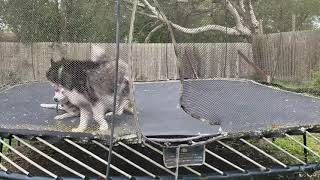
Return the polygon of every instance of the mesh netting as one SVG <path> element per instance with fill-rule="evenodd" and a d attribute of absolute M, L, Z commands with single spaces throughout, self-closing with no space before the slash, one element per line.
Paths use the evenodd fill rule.
<path fill-rule="evenodd" d="M 99 134 L 108 135 L 110 130 L 115 90 L 117 90 L 115 130 L 116 137 L 120 137 L 142 133 L 146 136 L 187 135 L 219 134 L 221 130 L 241 132 L 276 127 L 296 127 L 306 125 L 315 125 L 317 100 L 291 94 L 238 79 L 248 79 L 270 84 L 297 92 L 318 94 L 319 81 L 319 1 L 274 0 L 256 1 L 242 0 L 222 0 L 218 1 L 204 0 L 168 0 L 162 1 L 152 0 L 130 0 L 121 2 L 120 29 L 119 34 L 120 46 L 117 52 L 116 32 L 115 2 L 111 0 L 88 1 L 84 0 L 27 0 L 0 0 L 0 84 L 5 87 L 0 95 L 1 102 L 0 127 L 5 132 L 40 134 L 47 133 L 67 134 L 84 133 L 83 137 Z M 56 113 L 54 98 L 65 106 Z M 119 72 L 115 75 L 117 53 L 119 52 Z M 246 121 L 260 126 L 242 126 Z M 114 85 L 116 76 L 119 81 Z M 136 1 L 138 8 L 133 8 Z M 300 119 L 301 115 L 308 118 Z"/>

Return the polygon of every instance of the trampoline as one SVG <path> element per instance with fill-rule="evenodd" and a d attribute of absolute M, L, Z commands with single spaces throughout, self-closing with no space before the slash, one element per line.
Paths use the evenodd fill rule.
<path fill-rule="evenodd" d="M 135 96 L 138 109 L 139 125 L 143 135 L 145 148 L 134 145 L 137 141 L 137 133 L 131 113 L 117 117 L 115 127 L 115 135 L 119 146 L 115 151 L 117 162 L 122 161 L 139 170 L 137 174 L 125 168 L 123 164 L 114 162 L 112 168 L 121 175 L 112 178 L 154 178 L 169 179 L 177 174 L 169 168 L 174 168 L 176 147 L 185 148 L 186 154 L 181 152 L 180 156 L 181 160 L 180 164 L 186 163 L 190 166 L 182 166 L 181 170 L 192 174 L 180 176 L 186 179 L 204 176 L 214 178 L 223 178 L 254 176 L 296 172 L 311 172 L 320 168 L 317 164 L 307 164 L 302 160 L 282 149 L 277 149 L 299 163 L 298 165 L 291 165 L 283 163 L 248 141 L 246 136 L 261 138 L 269 145 L 278 147 L 265 137 L 277 137 L 280 133 L 307 150 L 312 155 L 320 156 L 305 145 L 295 141 L 290 134 L 298 132 L 314 137 L 311 133 L 318 123 L 320 100 L 315 98 L 266 86 L 249 80 L 213 79 L 209 80 L 186 80 L 181 88 L 180 81 L 174 81 L 135 83 Z M 61 120 L 52 120 L 57 113 L 55 109 L 48 109 L 40 107 L 40 103 L 50 103 L 53 95 L 52 87 L 46 82 L 31 82 L 7 88 L 0 93 L 1 111 L 1 136 L 11 138 L 38 153 L 50 162 L 80 178 L 106 177 L 96 169 L 79 160 L 83 156 L 90 156 L 106 166 L 107 162 L 99 157 L 93 149 L 109 150 L 103 142 L 110 139 L 110 137 L 95 135 L 94 127 L 86 133 L 71 133 L 69 129 L 76 126 L 80 118 L 72 118 Z M 47 176 L 57 178 L 62 176 L 50 170 L 50 166 L 38 164 L 35 159 L 30 161 L 28 157 L 20 156 L 19 147 L 14 148 L 10 143 L 0 140 L 2 145 L 7 147 L 26 161 L 37 167 L 39 172 L 35 179 L 43 179 Z M 72 168 L 75 165 L 65 164 L 55 160 L 60 156 L 50 157 L 39 147 L 21 138 L 31 138 L 73 161 L 79 166 L 89 171 L 85 175 Z M 17 167 L 22 174 L 11 173 L 2 165 L 4 172 L 0 176 L 22 179 L 28 179 L 29 171 L 17 164 L 12 164 L 9 158 L 0 153 L 3 160 L 9 162 L 4 165 Z M 227 139 L 237 140 L 260 154 L 256 154 L 257 160 L 234 148 L 229 145 Z M 160 171 L 157 175 L 137 161 L 148 163 Z M 70 150 L 64 149 L 52 143 L 58 137 Z M 239 157 L 234 160 L 221 155 L 224 150 Z M 251 165 L 248 171 L 236 161 L 245 161 Z M 182 87 L 186 92 L 181 98 L 183 109 L 179 103 L 179 91 Z M 91 145 L 86 148 L 79 145 L 84 140 Z M 166 165 L 161 165 L 158 158 L 162 156 Z M 162 146 L 156 142 L 172 142 Z M 133 153 L 132 157 L 125 157 L 128 152 Z M 68 175 L 62 177 L 68 180 Z M 151 152 L 152 156 L 145 156 Z M 261 155 L 265 159 L 261 162 Z M 226 164 L 220 166 L 218 162 Z M 205 159 L 202 153 L 207 154 Z M 79 152 L 86 154 L 80 156 Z M 72 152 L 71 156 L 67 152 Z"/>
<path fill-rule="evenodd" d="M 302 127 L 309 128 L 319 124 L 320 111 L 320 102 L 318 98 L 306 96 L 262 85 L 250 80 L 189 80 L 184 82 L 183 87 L 185 94 L 180 98 L 184 108 L 180 107 L 179 99 L 180 81 L 135 83 L 135 94 L 137 103 L 139 124 L 142 134 L 147 137 L 177 137 L 218 136 L 224 134 L 228 134 L 239 137 L 249 133 L 254 133 L 258 136 L 267 133 L 288 129 L 293 130 Z M 57 115 L 56 109 L 48 109 L 40 107 L 40 103 L 53 103 L 52 99 L 53 93 L 52 87 L 47 82 L 37 82 L 18 85 L 8 88 L 0 93 L 0 120 L 1 134 L 11 134 L 37 136 L 72 137 L 84 139 L 99 139 L 95 132 L 95 127 L 84 133 L 73 133 L 69 131 L 78 125 L 80 117 L 61 120 L 52 119 Z M 115 130 L 117 138 L 122 139 L 126 137 L 136 137 L 136 128 L 131 114 L 124 114 L 116 118 Z"/>

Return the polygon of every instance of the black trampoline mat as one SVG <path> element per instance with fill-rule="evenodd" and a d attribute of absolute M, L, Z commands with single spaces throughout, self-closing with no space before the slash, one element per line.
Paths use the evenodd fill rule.
<path fill-rule="evenodd" d="M 172 136 L 179 135 L 186 136 L 209 135 L 219 135 L 221 132 L 221 127 L 224 132 L 235 133 L 265 131 L 277 128 L 286 128 L 304 126 L 318 125 L 320 114 L 320 103 L 319 99 L 264 86 L 251 81 L 243 80 L 188 80 L 184 82 L 183 89 L 182 104 L 186 112 L 181 109 L 179 103 L 181 82 L 175 81 L 140 83 L 135 83 L 135 91 L 140 129 L 145 136 Z M 52 98 L 54 93 L 52 87 L 47 83 L 43 82 L 41 83 L 29 83 L 15 86 L 1 92 L 0 95 L 0 128 L 1 133 L 10 133 L 24 135 L 44 135 L 65 137 L 74 136 L 82 138 L 94 138 L 97 131 L 97 125 L 93 122 L 88 132 L 83 133 L 71 133 L 71 129 L 77 127 L 79 122 L 79 118 L 72 118 L 61 120 L 55 120 L 53 119 L 57 114 L 56 110 L 39 107 L 41 103 L 53 103 Z M 136 131 L 132 115 L 125 114 L 115 119 L 115 133 L 116 137 L 123 137 L 127 135 L 134 135 Z M 211 123 L 203 123 L 202 121 L 191 116 L 189 114 L 205 119 Z M 106 121 L 110 121 L 109 117 Z M 59 114 L 64 113 L 60 111 Z"/>
<path fill-rule="evenodd" d="M 247 80 L 225 80 L 189 80 L 185 81 L 183 86 L 184 90 L 181 103 L 188 114 L 193 114 L 207 120 L 211 123 L 216 123 L 221 125 L 223 131 L 233 133 L 267 131 L 279 129 L 286 129 L 302 127 L 307 127 L 320 124 L 320 99 L 282 90 L 259 84 L 253 81 Z"/>
<path fill-rule="evenodd" d="M 54 93 L 52 87 L 47 83 L 26 83 L 28 84 L 17 85 L 6 90 L 0 93 L 0 127 L 2 133 L 24 134 L 31 135 L 67 136 L 84 138 L 88 137 L 93 138 L 95 134 L 99 135 L 98 126 L 93 120 L 92 125 L 86 133 L 72 133 L 71 129 L 77 127 L 79 123 L 79 118 L 69 118 L 62 120 L 54 120 L 55 115 L 65 113 L 61 111 L 57 114 L 56 109 L 49 109 L 40 107 L 41 103 L 50 104 L 54 103 L 52 99 Z M 180 84 L 177 82 L 168 82 L 166 83 L 138 83 L 135 85 L 136 91 L 136 100 L 139 111 L 138 115 L 142 131 L 145 136 L 180 135 L 192 136 L 197 135 L 219 134 L 218 127 L 213 126 L 209 127 L 185 113 L 179 106 L 179 92 Z M 136 129 L 134 125 L 133 115 L 125 114 L 115 119 L 115 137 L 121 137 L 136 134 Z M 110 123 L 110 117 L 106 119 Z"/>
<path fill-rule="evenodd" d="M 135 86 L 136 101 L 139 113 L 138 115 L 140 123 L 141 128 L 143 133 L 148 136 L 155 136 L 159 135 L 163 136 L 170 135 L 215 135 L 220 134 L 219 130 L 220 126 L 210 126 L 192 117 L 183 111 L 180 107 L 180 90 L 181 84 L 177 81 L 169 81 L 165 82 L 143 83 L 137 83 Z"/>

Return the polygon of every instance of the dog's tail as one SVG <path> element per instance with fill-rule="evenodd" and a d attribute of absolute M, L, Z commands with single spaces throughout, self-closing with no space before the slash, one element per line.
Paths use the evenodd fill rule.
<path fill-rule="evenodd" d="M 91 61 L 96 62 L 106 61 L 107 57 L 106 56 L 106 52 L 104 48 L 103 47 L 96 44 L 92 44 L 91 51 Z"/>

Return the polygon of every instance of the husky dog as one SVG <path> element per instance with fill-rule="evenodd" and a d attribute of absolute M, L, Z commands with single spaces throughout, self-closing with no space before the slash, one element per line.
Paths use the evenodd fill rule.
<path fill-rule="evenodd" d="M 115 76 L 114 69 L 115 71 L 115 62 L 99 62 L 87 61 L 67 60 L 63 58 L 59 61 L 55 62 L 51 59 L 51 66 L 46 74 L 48 80 L 56 86 L 61 88 L 63 90 L 61 93 L 71 104 L 79 108 L 80 112 L 80 125 L 71 131 L 78 132 L 83 132 L 88 128 L 90 119 L 92 118 L 99 123 L 99 130 L 104 131 L 108 129 L 108 124 L 104 117 L 106 112 L 113 111 L 113 97 L 115 90 L 114 84 Z M 129 96 L 129 82 L 127 76 L 127 64 L 122 61 L 119 62 L 118 85 L 119 89 L 117 94 L 118 96 L 117 101 L 116 114 L 121 115 L 125 109 L 130 109 Z M 58 102 L 61 100 L 56 97 Z"/>

